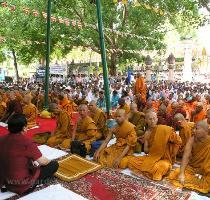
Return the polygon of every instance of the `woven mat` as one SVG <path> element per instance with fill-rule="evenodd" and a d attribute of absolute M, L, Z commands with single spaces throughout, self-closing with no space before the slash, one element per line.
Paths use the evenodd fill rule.
<path fill-rule="evenodd" d="M 77 155 L 73 155 L 75 154 L 71 155 L 58 161 L 59 163 L 59 168 L 55 175 L 58 178 L 64 181 L 70 182 L 71 181 L 76 180 L 84 176 L 89 173 L 94 172 L 102 168 L 102 166 L 98 164 L 91 161 L 85 159 Z"/>

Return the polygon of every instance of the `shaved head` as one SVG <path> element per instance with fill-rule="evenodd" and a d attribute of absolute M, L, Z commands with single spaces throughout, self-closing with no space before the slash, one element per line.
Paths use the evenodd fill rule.
<path fill-rule="evenodd" d="M 119 125 L 120 125 L 125 121 L 126 117 L 126 113 L 124 109 L 118 109 L 116 112 L 115 117 L 116 115 L 116 120 L 118 124 Z"/>
<path fill-rule="evenodd" d="M 136 103 L 132 103 L 131 105 L 130 103 L 130 108 L 132 112 L 137 112 L 138 111 L 138 107 Z"/>
<path fill-rule="evenodd" d="M 208 123 L 206 121 L 202 120 L 202 121 L 197 122 L 196 126 L 197 126 L 201 127 L 204 131 L 209 132 L 209 130 Z"/>
<path fill-rule="evenodd" d="M 88 116 L 88 106 L 84 104 L 81 104 L 78 109 L 79 113 L 82 119 L 83 118 L 84 118 Z"/>
<path fill-rule="evenodd" d="M 174 120 L 177 121 L 184 121 L 185 119 L 185 118 L 181 113 L 177 113 L 174 117 Z"/>
<path fill-rule="evenodd" d="M 95 112 L 97 109 L 96 101 L 92 100 L 89 104 L 89 109 L 91 112 Z"/>
<path fill-rule="evenodd" d="M 126 115 L 126 113 L 124 109 L 118 109 L 116 112 L 116 114 L 122 115 Z"/>
<path fill-rule="evenodd" d="M 145 117 L 146 119 L 152 117 L 157 117 L 157 114 L 154 112 L 149 112 L 145 114 Z"/>
<path fill-rule="evenodd" d="M 59 109 L 59 105 L 56 103 L 51 103 L 49 106 L 49 112 L 57 113 Z"/>

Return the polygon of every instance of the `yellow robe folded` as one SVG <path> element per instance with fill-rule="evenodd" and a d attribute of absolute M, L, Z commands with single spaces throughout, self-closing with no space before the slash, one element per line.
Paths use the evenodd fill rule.
<path fill-rule="evenodd" d="M 59 144 L 60 144 L 66 139 L 71 137 L 71 131 L 72 127 L 71 122 L 69 115 L 65 111 L 61 111 L 58 116 L 57 119 L 57 124 L 56 129 L 53 136 L 50 137 L 47 141 L 47 145 L 53 147 L 58 145 Z"/>
<path fill-rule="evenodd" d="M 88 137 L 90 139 L 88 139 L 82 142 L 85 144 L 85 145 L 87 149 L 87 152 L 89 152 L 91 148 L 91 143 L 101 138 L 101 134 L 97 129 L 95 122 L 93 121 L 91 117 L 88 116 L 84 119 L 80 119 L 77 123 L 76 137 L 74 138 L 77 140 L 83 140 Z M 61 148 L 66 149 L 70 147 L 71 142 L 71 138 L 64 140 L 61 145 Z"/>
<path fill-rule="evenodd" d="M 38 111 L 35 105 L 31 103 L 32 104 L 26 105 L 23 107 L 23 113 L 26 117 L 27 121 L 27 128 L 31 128 L 37 125 L 36 120 L 38 112 Z"/>
<path fill-rule="evenodd" d="M 117 126 L 116 130 L 115 130 L 114 134 L 116 137 L 116 143 L 109 147 L 107 147 L 102 151 L 100 153 L 99 159 L 99 163 L 103 165 L 108 167 L 112 167 L 114 163 L 115 160 L 120 156 L 127 145 L 129 145 L 130 148 L 129 151 L 126 156 L 122 159 L 120 164 L 119 167 L 122 168 L 126 168 L 127 166 L 128 160 L 127 156 L 132 155 L 134 151 L 137 142 L 137 138 L 135 130 L 135 126 L 126 120 L 121 126 Z"/>
<path fill-rule="evenodd" d="M 205 142 L 201 143 L 197 143 L 193 145 L 191 157 L 188 165 L 185 170 L 185 182 L 183 186 L 180 182 L 179 183 L 178 177 L 180 173 L 180 168 L 177 168 L 175 171 L 171 172 L 168 178 L 173 184 L 177 187 L 183 188 L 184 187 L 189 189 L 196 190 L 202 193 L 206 193 L 210 192 L 210 135 L 207 140 Z"/>
<path fill-rule="evenodd" d="M 132 170 L 138 173 L 141 173 L 150 178 L 154 180 L 161 180 L 164 175 L 171 169 L 172 165 L 175 161 L 176 157 L 176 155 L 181 144 L 181 139 L 174 131 L 171 127 L 163 125 L 158 125 L 152 132 L 149 139 L 149 154 L 145 156 L 139 157 L 133 157 L 129 159 L 128 167 Z"/>

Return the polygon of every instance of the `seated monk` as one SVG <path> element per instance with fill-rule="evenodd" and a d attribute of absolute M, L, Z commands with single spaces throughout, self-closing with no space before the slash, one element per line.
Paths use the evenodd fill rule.
<path fill-rule="evenodd" d="M 151 112 L 155 112 L 155 109 L 153 107 L 152 100 L 150 99 L 148 99 L 146 103 L 146 105 L 144 109 L 143 110 L 143 111 L 145 114 Z"/>
<path fill-rule="evenodd" d="M 76 108 L 76 104 L 72 101 L 69 101 L 66 95 L 64 94 L 60 94 L 58 97 L 58 98 L 60 102 L 61 108 L 67 112 L 70 117 L 71 119 L 72 117 L 72 115 Z"/>
<path fill-rule="evenodd" d="M 29 129 L 37 125 L 37 124 L 36 120 L 38 111 L 35 105 L 31 103 L 32 97 L 29 93 L 28 95 L 25 95 L 23 101 L 25 105 L 23 107 L 23 113 L 25 116 L 27 120 L 27 128 Z"/>
<path fill-rule="evenodd" d="M 167 107 L 163 104 L 162 103 L 158 110 L 157 117 L 158 117 L 158 121 L 157 124 L 159 125 L 163 125 L 172 126 L 172 117 L 171 115 L 167 113 Z"/>
<path fill-rule="evenodd" d="M 210 109 L 208 109 L 207 112 L 207 118 L 205 120 L 207 123 L 209 127 L 209 131 L 210 129 Z"/>
<path fill-rule="evenodd" d="M 144 143 L 144 152 L 148 155 L 137 157 L 131 157 L 128 163 L 128 167 L 135 172 L 141 173 L 150 178 L 157 181 L 162 180 L 163 176 L 171 169 L 173 164 L 175 161 L 178 150 L 181 144 L 181 139 L 174 131 L 171 127 L 163 125 L 157 125 L 157 117 L 156 113 L 152 112 L 146 114 L 146 121 L 149 127 L 145 134 Z"/>
<path fill-rule="evenodd" d="M 96 125 L 98 130 L 101 134 L 103 138 L 106 138 L 108 129 L 106 125 L 106 116 L 103 110 L 99 109 L 97 106 L 95 101 L 91 101 L 89 104 L 90 116 L 92 118 Z"/>
<path fill-rule="evenodd" d="M 120 98 L 118 101 L 119 105 L 118 109 L 121 109 L 125 110 L 126 115 L 130 112 L 130 108 L 128 104 L 127 105 L 124 98 Z"/>
<path fill-rule="evenodd" d="M 49 111 L 53 113 L 56 116 L 57 124 L 56 128 L 54 132 L 47 141 L 47 145 L 51 147 L 54 147 L 62 143 L 65 139 L 70 138 L 70 135 L 72 127 L 71 121 L 69 116 L 66 111 L 62 110 L 57 103 L 52 103 L 51 105 L 50 103 L 50 107 Z"/>
<path fill-rule="evenodd" d="M 72 137 L 64 140 L 60 146 L 61 148 L 66 149 L 70 147 L 71 141 L 77 140 L 82 142 L 85 144 L 87 151 L 88 154 L 91 148 L 91 144 L 97 140 L 101 138 L 102 134 L 97 130 L 97 127 L 95 123 L 92 118 L 88 116 L 88 109 L 87 105 L 83 104 L 81 105 L 80 105 L 78 110 L 81 118 L 79 120 L 77 123 L 77 125 L 75 131 L 72 132 Z"/>
<path fill-rule="evenodd" d="M 133 103 L 130 106 L 131 110 L 129 114 L 128 115 L 128 121 L 134 125 L 135 125 L 135 132 L 136 130 L 137 137 L 140 137 L 144 135 L 145 129 L 145 114 L 143 112 L 139 112 L 137 108 L 137 104 Z M 141 153 L 142 149 L 142 144 L 138 142 L 136 146 L 136 150 L 135 151 L 139 153 Z"/>
<path fill-rule="evenodd" d="M 210 192 L 210 137 L 208 134 L 208 126 L 206 122 L 205 121 L 201 121 L 196 124 L 195 135 L 189 139 L 186 145 L 181 165 L 181 167 L 176 169 L 172 172 L 169 174 L 168 179 L 176 186 L 182 188 L 186 188 L 196 190 L 202 193 L 206 193 Z"/>
<path fill-rule="evenodd" d="M 134 151 L 136 144 L 137 140 L 137 136 L 135 130 L 135 126 L 126 120 L 126 115 L 125 110 L 119 108 L 116 112 L 116 117 L 117 125 L 112 128 L 109 133 L 107 137 L 103 143 L 100 147 L 95 153 L 94 156 L 94 160 L 97 161 L 101 164 L 108 167 L 121 168 L 126 168 L 127 166 L 128 158 L 127 160 L 127 155 L 132 155 Z M 107 145 L 112 138 L 114 134 L 116 137 L 116 143 L 112 145 L 108 148 Z"/>
<path fill-rule="evenodd" d="M 23 112 L 21 103 L 17 100 L 14 92 L 12 91 L 11 90 L 8 94 L 8 101 L 7 101 L 5 113 L 4 112 L 3 116 L 0 121 L 2 121 L 6 123 L 7 123 L 8 119 L 14 114 L 22 114 L 22 112 Z"/>
<path fill-rule="evenodd" d="M 196 105 L 195 110 L 193 110 L 191 114 L 192 114 L 192 120 L 194 123 L 198 123 L 197 122 L 205 119 L 206 117 L 206 113 L 204 109 L 203 108 L 203 104 L 200 102 L 199 101 Z"/>
<path fill-rule="evenodd" d="M 6 104 L 3 100 L 3 98 L 0 94 L 0 120 L 2 118 L 6 110 Z"/>
<path fill-rule="evenodd" d="M 194 123 L 190 122 L 188 122 L 186 121 L 184 116 L 181 114 L 179 113 L 175 115 L 174 120 L 179 131 L 179 136 L 181 137 L 182 143 L 182 144 L 177 155 L 177 157 L 182 157 L 183 155 L 184 149 L 186 145 L 186 144 L 188 141 L 192 136 L 192 132 L 194 127 Z"/>

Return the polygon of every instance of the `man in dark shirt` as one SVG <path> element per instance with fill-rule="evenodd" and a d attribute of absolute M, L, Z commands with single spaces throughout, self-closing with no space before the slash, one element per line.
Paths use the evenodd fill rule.
<path fill-rule="evenodd" d="M 13 192 L 20 194 L 26 193 L 32 191 L 37 185 L 42 183 L 46 183 L 46 179 L 52 176 L 57 171 L 58 167 L 57 161 L 50 161 L 42 155 L 37 147 L 30 138 L 24 137 L 24 130 L 27 125 L 27 121 L 24 115 L 20 114 L 16 114 L 11 116 L 8 122 L 8 129 L 10 133 L 6 136 L 0 139 L 0 189 L 4 184 L 7 189 Z"/>

